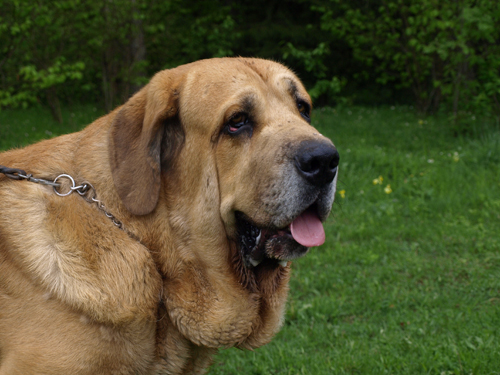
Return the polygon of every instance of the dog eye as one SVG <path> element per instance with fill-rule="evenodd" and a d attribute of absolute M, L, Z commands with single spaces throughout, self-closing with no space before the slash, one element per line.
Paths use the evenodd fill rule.
<path fill-rule="evenodd" d="M 310 108 L 308 104 L 303 101 L 298 101 L 297 103 L 297 107 L 299 111 L 299 112 L 304 119 L 309 122 L 310 120 Z"/>
<path fill-rule="evenodd" d="M 230 133 L 234 133 L 238 132 L 238 130 L 249 122 L 248 115 L 244 113 L 239 113 L 231 117 L 229 121 L 228 120 L 227 128 Z"/>

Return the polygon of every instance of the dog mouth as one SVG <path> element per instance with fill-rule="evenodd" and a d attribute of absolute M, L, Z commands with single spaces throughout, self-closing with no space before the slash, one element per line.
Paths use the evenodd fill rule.
<path fill-rule="evenodd" d="M 242 212 L 236 212 L 236 219 L 238 234 L 239 249 L 245 265 L 248 268 L 256 267 L 264 261 L 269 261 L 280 265 L 285 268 L 289 261 L 302 257 L 307 253 L 310 247 L 323 245 L 325 239 L 325 235 L 322 223 L 319 218 L 315 204 L 300 214 L 288 225 L 282 228 L 263 227 L 256 224 Z"/>

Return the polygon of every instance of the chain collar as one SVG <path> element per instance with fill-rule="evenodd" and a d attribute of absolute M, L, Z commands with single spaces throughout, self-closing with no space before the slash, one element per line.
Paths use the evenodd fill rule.
<path fill-rule="evenodd" d="M 107 210 L 105 206 L 97 197 L 96 190 L 92 184 L 87 181 L 77 185 L 73 177 L 67 174 L 61 174 L 52 181 L 39 178 L 34 178 L 32 174 L 28 174 L 23 170 L 10 168 L 0 165 L 0 173 L 13 180 L 27 180 L 27 181 L 44 185 L 52 186 L 55 194 L 61 197 L 65 197 L 70 195 L 74 192 L 76 192 L 86 201 L 91 204 L 96 204 L 98 209 L 102 211 L 113 223 L 117 227 L 125 232 L 130 237 L 143 245 L 139 237 L 134 234 L 124 227 L 123 223 Z M 58 181 L 62 179 L 67 179 L 70 181 L 71 185 L 67 191 L 62 190 L 62 184 Z"/>

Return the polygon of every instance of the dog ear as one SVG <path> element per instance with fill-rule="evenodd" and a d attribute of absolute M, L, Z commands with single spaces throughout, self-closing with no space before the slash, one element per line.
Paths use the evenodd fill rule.
<path fill-rule="evenodd" d="M 123 105 L 118 111 L 111 126 L 109 138 L 109 156 L 112 174 L 115 186 L 119 195 L 127 209 L 132 213 L 138 215 L 144 215 L 153 211 L 157 204 L 160 191 L 162 167 L 162 162 L 169 165 L 173 162 L 164 158 L 173 158 L 180 143 L 173 133 L 177 130 L 183 132 L 177 120 L 179 91 L 182 76 L 173 70 L 159 72 L 150 82 Z M 179 127 L 175 130 L 165 128 L 176 124 Z M 166 136 L 174 138 L 164 142 Z"/>

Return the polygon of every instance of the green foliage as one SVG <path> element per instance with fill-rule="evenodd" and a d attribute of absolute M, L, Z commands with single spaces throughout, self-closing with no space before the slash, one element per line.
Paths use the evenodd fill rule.
<path fill-rule="evenodd" d="M 330 102 L 334 102 L 335 99 L 339 100 L 343 99 L 338 97 L 338 94 L 341 92 L 342 88 L 345 84 L 345 80 L 341 80 L 335 76 L 330 80 L 324 79 L 318 80 L 315 84 L 309 91 L 310 96 L 313 100 L 318 99 L 322 95 L 326 95 L 329 101 Z"/>
<path fill-rule="evenodd" d="M 308 51 L 304 51 L 297 48 L 290 42 L 286 43 L 287 51 L 282 55 L 285 60 L 290 54 L 301 61 L 305 68 L 309 72 L 315 72 L 316 77 L 323 79 L 326 75 L 327 67 L 322 59 L 330 53 L 330 51 L 326 43 L 320 43 L 317 47 L 312 50 Z"/>
<path fill-rule="evenodd" d="M 0 57 L 2 72 L 0 83 L 0 106 L 26 105 L 45 101 L 54 109 L 54 113 L 60 112 L 58 97 L 68 97 L 78 101 L 90 97 L 103 96 L 106 109 L 110 110 L 125 100 L 157 71 L 164 68 L 206 57 L 232 55 L 232 49 L 239 35 L 227 6 L 221 6 L 219 1 L 201 1 L 190 4 L 177 0 L 158 2 L 151 4 L 143 0 L 117 0 L 110 2 L 71 0 L 46 1 L 40 0 L 36 2 L 0 0 L 0 46 L 3 58 Z"/>
<path fill-rule="evenodd" d="M 325 94 L 327 100 L 331 103 L 339 99 L 338 95 L 345 84 L 345 79 L 340 79 L 335 76 L 330 79 L 325 79 L 327 76 L 328 69 L 323 60 L 330 52 L 330 51 L 326 43 L 320 43 L 317 47 L 312 50 L 301 50 L 297 48 L 289 41 L 286 45 L 286 49 L 282 57 L 286 59 L 290 56 L 292 56 L 298 60 L 302 64 L 306 71 L 312 73 L 316 81 L 313 87 L 308 91 L 313 100 L 316 100 Z"/>
<path fill-rule="evenodd" d="M 347 41 L 352 50 L 354 58 L 374 68 L 376 81 L 383 85 L 394 84 L 396 88 L 407 87 L 412 89 L 419 109 L 426 114 L 429 110 L 437 110 L 443 100 L 452 110 L 455 118 L 471 109 L 500 114 L 500 108 L 498 98 L 500 94 L 499 76 L 500 56 L 499 52 L 500 30 L 493 26 L 500 23 L 500 3 L 485 0 L 481 1 L 465 0 L 457 2 L 429 0 L 416 0 L 408 1 L 396 0 L 368 2 L 342 2 L 338 0 L 332 0 L 333 7 L 342 11 L 334 13 L 327 4 L 315 9 L 322 12 L 322 28 Z"/>
<path fill-rule="evenodd" d="M 144 0 L 118 0 L 102 2 L 93 0 L 0 0 L 0 108 L 37 103 L 48 104 L 55 118 L 61 119 L 59 97 L 66 102 L 101 102 L 108 111 L 123 102 L 142 86 L 158 70 L 204 58 L 224 56 L 254 56 L 283 61 L 294 69 L 309 89 L 316 105 L 344 103 L 351 101 L 375 103 L 412 102 L 423 113 L 446 110 L 457 134 L 470 131 L 467 112 L 494 114 L 500 121 L 500 27 L 500 2 L 488 0 L 376 0 L 372 1 L 306 0 L 235 2 L 212 0 L 148 2 Z M 46 76 L 43 80 L 26 75 L 30 70 Z M 67 76 L 70 71 L 78 72 L 82 75 Z"/>
<path fill-rule="evenodd" d="M 84 62 L 78 62 L 71 64 L 66 64 L 65 59 L 61 57 L 55 61 L 54 65 L 46 69 L 39 70 L 33 65 L 24 66 L 20 68 L 17 76 L 21 83 L 19 91 L 15 93 L 11 91 L 0 91 L 0 107 L 14 107 L 21 106 L 26 109 L 29 104 L 36 103 L 39 95 L 42 91 L 64 83 L 69 80 L 78 80 L 82 79 L 82 73 L 85 67 Z"/>
<path fill-rule="evenodd" d="M 218 57 L 233 56 L 233 47 L 240 36 L 240 33 L 235 31 L 235 22 L 230 14 L 230 8 L 226 6 L 224 7 L 218 7 L 218 12 L 209 12 L 203 16 L 195 17 L 189 15 L 185 15 L 186 18 L 193 18 L 194 22 L 190 23 L 189 31 L 181 36 L 182 50 L 187 63 L 188 62 L 202 58 Z"/>
<path fill-rule="evenodd" d="M 50 107 L 55 118 L 61 122 L 58 95 L 59 88 L 69 81 L 78 81 L 82 79 L 85 66 L 84 62 L 78 58 L 75 52 L 78 48 L 78 44 L 73 44 L 76 30 L 71 28 L 69 17 L 76 12 L 80 4 L 80 0 L 62 0 L 55 2 L 35 2 L 19 0 L 0 0 L 0 49 L 3 53 L 0 58 L 0 107 L 26 106 L 39 102 L 43 97 Z"/>

